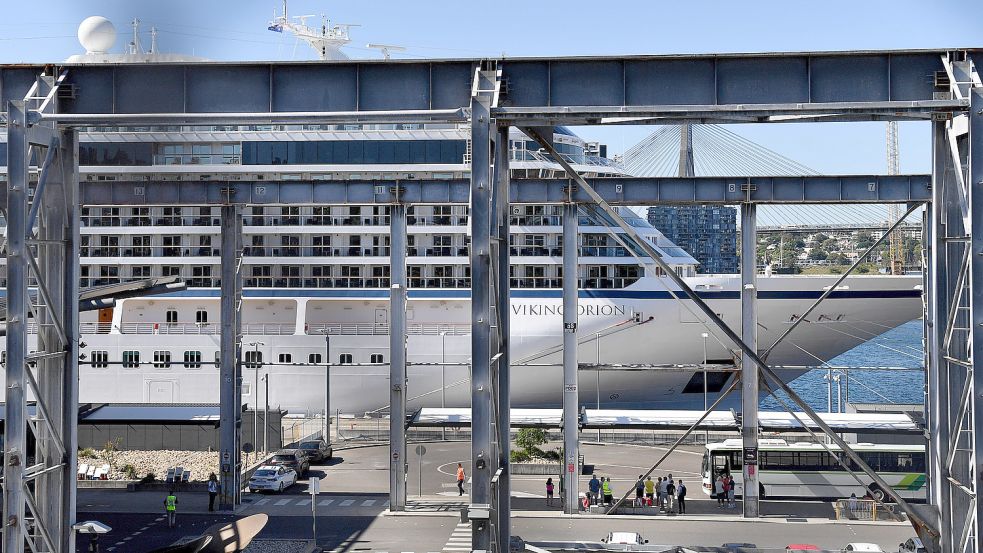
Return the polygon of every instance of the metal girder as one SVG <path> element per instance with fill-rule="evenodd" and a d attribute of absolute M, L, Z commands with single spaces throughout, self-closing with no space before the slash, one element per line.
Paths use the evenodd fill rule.
<path fill-rule="evenodd" d="M 741 365 L 742 371 L 742 416 L 741 429 L 744 453 L 754 451 L 754 456 L 744 455 L 743 474 L 743 513 L 746 518 L 757 518 L 759 514 L 759 499 L 757 453 L 759 428 L 758 419 L 760 377 L 757 365 L 746 355 L 742 355 Z M 752 351 L 757 351 L 757 289 L 756 285 L 757 263 L 756 204 L 742 204 L 741 209 L 741 275 L 742 285 L 741 292 L 742 332 L 741 337 Z"/>
<path fill-rule="evenodd" d="M 220 488 L 219 505 L 221 510 L 233 510 L 240 504 L 241 476 L 241 452 L 242 358 L 241 307 L 242 287 L 241 260 L 243 248 L 242 235 L 242 206 L 237 204 L 221 206 L 221 318 L 219 391 L 220 395 Z"/>
<path fill-rule="evenodd" d="M 87 205 L 140 206 L 151 205 L 225 205 L 230 198 L 243 205 L 394 204 L 468 204 L 470 200 L 470 181 L 466 179 L 415 180 L 337 181 L 165 181 L 156 183 L 143 181 L 87 181 L 82 183 L 82 204 Z M 586 179 L 593 189 L 610 205 L 711 204 L 768 203 L 799 204 L 804 203 L 827 204 L 849 203 L 872 204 L 925 202 L 931 200 L 931 175 L 851 175 L 847 176 L 761 177 L 618 177 Z M 591 197 L 579 188 L 569 192 L 569 181 L 562 179 L 511 179 L 509 186 L 509 202 L 534 204 L 593 203 Z"/>
<path fill-rule="evenodd" d="M 390 426 L 389 430 L 390 448 L 390 512 L 403 511 L 406 507 L 407 454 L 405 429 L 407 392 L 406 351 L 406 318 L 407 284 L 406 253 L 407 255 L 406 209 L 405 205 L 397 204 L 390 209 L 390 245 L 391 249 L 390 278 L 391 283 L 389 324 L 390 328 Z"/>
<path fill-rule="evenodd" d="M 579 288 L 578 253 L 578 208 L 576 204 L 571 203 L 563 206 L 562 218 L 563 222 L 562 248 L 563 252 L 562 296 L 563 306 L 563 348 L 562 352 L 563 378 L 562 406 L 563 410 L 563 449 L 565 484 L 564 495 L 564 513 L 576 514 L 580 508 L 578 497 L 579 487 L 579 397 L 578 374 L 578 292 Z"/>
<path fill-rule="evenodd" d="M 983 519 L 983 504 L 979 500 L 981 470 L 979 465 L 983 459 L 983 438 L 977 434 L 983 429 L 983 354 L 977 355 L 976 344 L 983 344 L 983 258 L 983 191 L 983 95 L 983 87 L 974 87 L 969 92 L 971 107 L 969 113 L 968 168 L 968 199 L 970 206 L 970 225 L 968 229 L 971 240 L 970 244 L 969 291 L 969 338 L 972 367 L 967 378 L 971 378 L 973 390 L 972 397 L 973 416 L 972 427 L 974 431 L 972 462 L 974 479 L 970 480 L 973 494 L 973 504 L 966 516 L 975 518 L 972 538 L 967 537 L 968 545 L 975 551 L 983 550 L 983 533 L 980 526 Z M 968 393 L 965 397 L 968 403 L 970 399 Z M 967 521 L 966 527 L 971 527 Z"/>
<path fill-rule="evenodd" d="M 498 408 L 494 404 L 492 369 L 498 358 L 498 352 L 493 351 L 492 326 L 492 274 L 498 259 L 493 261 L 491 247 L 491 231 L 495 216 L 492 211 L 496 181 L 492 177 L 492 132 L 494 128 L 490 113 L 499 93 L 499 72 L 490 64 L 475 69 L 471 95 L 471 140 L 472 144 L 471 197 L 471 298 L 472 320 L 471 349 L 472 362 L 471 393 L 472 412 L 471 485 L 469 515 L 472 522 L 472 550 L 503 551 L 492 527 L 492 514 L 509 507 L 500 505 L 492 492 L 492 481 L 499 460 L 492 456 L 497 435 L 493 435 L 493 412 Z"/>
<path fill-rule="evenodd" d="M 509 238 L 510 234 L 509 183 L 510 178 L 509 161 L 509 126 L 499 127 L 496 141 L 494 174 L 496 199 L 494 212 L 495 222 L 493 233 L 492 251 L 497 263 L 497 315 L 499 356 L 496 374 L 497 411 L 498 419 L 496 423 L 500 473 L 496 483 L 496 502 L 495 519 L 497 543 L 509 544 L 511 536 L 511 512 L 510 423 L 507 414 L 511 413 L 510 388 L 511 357 L 510 352 L 510 308 L 511 302 Z"/>

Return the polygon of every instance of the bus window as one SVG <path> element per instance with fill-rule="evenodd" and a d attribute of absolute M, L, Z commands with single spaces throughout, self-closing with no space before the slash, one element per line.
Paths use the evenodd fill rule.
<path fill-rule="evenodd" d="M 709 471 L 709 453 L 705 451 L 702 460 L 702 465 L 701 470 L 703 474 L 707 474 Z"/>
<path fill-rule="evenodd" d="M 722 452 L 713 454 L 713 473 L 718 475 L 724 473 L 730 473 L 730 456 L 729 452 Z"/>

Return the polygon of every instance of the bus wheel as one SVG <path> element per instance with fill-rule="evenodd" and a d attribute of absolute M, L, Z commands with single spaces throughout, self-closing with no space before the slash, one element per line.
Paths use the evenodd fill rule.
<path fill-rule="evenodd" d="M 878 485 L 872 482 L 868 487 L 872 496 L 879 502 L 884 503 L 891 502 L 891 497 Z"/>

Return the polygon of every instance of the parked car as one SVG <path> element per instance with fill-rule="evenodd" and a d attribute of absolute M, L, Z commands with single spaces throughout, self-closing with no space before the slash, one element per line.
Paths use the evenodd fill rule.
<path fill-rule="evenodd" d="M 285 489 L 296 483 L 298 478 L 297 473 L 292 469 L 284 466 L 270 465 L 259 467 L 250 479 L 248 483 L 248 487 L 249 491 L 255 493 L 261 491 L 272 491 L 281 492 Z"/>
<path fill-rule="evenodd" d="M 739 553 L 745 549 L 757 549 L 756 544 L 750 543 L 724 543 L 721 547 L 730 553 Z"/>
<path fill-rule="evenodd" d="M 916 537 L 917 538 L 910 538 L 905 542 L 899 545 L 899 553 L 926 553 L 927 550 L 920 539 Z"/>
<path fill-rule="evenodd" d="M 603 543 L 614 544 L 642 545 L 648 543 L 648 540 L 642 538 L 642 537 L 639 533 L 631 532 L 610 532 L 607 537 L 601 540 Z"/>
<path fill-rule="evenodd" d="M 813 544 L 790 544 L 785 547 L 786 552 L 807 551 L 817 551 L 821 549 L 818 546 Z"/>
<path fill-rule="evenodd" d="M 302 453 L 306 455 L 311 462 L 319 462 L 332 458 L 332 449 L 330 445 L 326 444 L 323 439 L 316 439 L 300 443 L 299 448 Z"/>
<path fill-rule="evenodd" d="M 845 552 L 853 552 L 876 553 L 881 553 L 883 550 L 878 545 L 871 543 L 856 542 L 854 543 L 850 543 L 845 546 L 843 550 Z"/>
<path fill-rule="evenodd" d="M 271 462 L 273 465 L 282 466 L 293 469 L 299 476 L 304 476 L 308 472 L 310 465 L 309 461 L 306 456 L 297 449 L 280 449 L 274 456 Z"/>

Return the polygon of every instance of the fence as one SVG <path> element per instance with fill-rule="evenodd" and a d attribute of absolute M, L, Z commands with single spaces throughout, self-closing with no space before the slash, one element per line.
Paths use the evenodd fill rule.
<path fill-rule="evenodd" d="M 900 521 L 904 519 L 896 510 L 893 505 L 888 504 L 883 505 L 872 499 L 851 499 L 838 499 L 834 505 L 837 519 L 859 520 L 872 521 L 883 520 Z"/>

